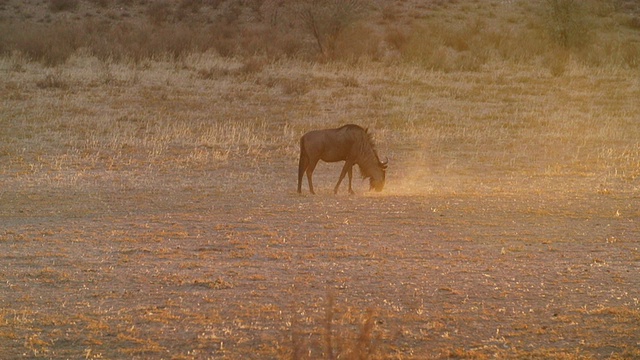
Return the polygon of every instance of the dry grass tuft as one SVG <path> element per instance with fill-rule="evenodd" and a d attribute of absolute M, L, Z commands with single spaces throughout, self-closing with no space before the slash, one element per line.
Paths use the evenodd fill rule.
<path fill-rule="evenodd" d="M 381 358 L 383 352 L 381 342 L 379 325 L 383 323 L 372 310 L 367 310 L 364 314 L 354 315 L 348 310 L 344 310 L 336 307 L 334 295 L 328 295 L 323 319 L 318 319 L 321 323 L 322 329 L 315 328 L 309 333 L 305 333 L 301 328 L 299 310 L 294 314 L 291 327 L 291 349 L 285 352 L 287 358 L 296 359 L 311 359 L 315 358 L 338 359 L 374 359 Z"/>
<path fill-rule="evenodd" d="M 41 89 L 58 89 L 65 90 L 69 88 L 69 83 L 63 79 L 63 74 L 59 71 L 54 71 L 48 73 L 44 78 L 36 82 L 36 86 Z"/>

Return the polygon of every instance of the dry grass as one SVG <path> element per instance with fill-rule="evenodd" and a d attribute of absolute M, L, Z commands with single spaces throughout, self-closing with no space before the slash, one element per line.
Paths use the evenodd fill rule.
<path fill-rule="evenodd" d="M 640 173 L 640 88 L 633 50 L 625 56 L 620 44 L 569 49 L 540 40 L 517 50 L 514 45 L 543 30 L 524 21 L 526 2 L 401 2 L 379 14 L 379 27 L 358 23 L 335 38 L 336 61 L 311 62 L 304 56 L 271 56 L 266 52 L 223 57 L 219 50 L 164 50 L 153 55 L 103 56 L 95 50 L 74 48 L 59 61 L 37 61 L 30 51 L 2 48 L 0 92 L 0 222 L 0 358 L 359 358 L 634 358 L 638 355 L 639 312 L 637 198 Z M 366 193 L 366 184 L 356 181 L 357 196 L 329 196 L 340 167 L 321 164 L 315 176 L 320 196 L 299 196 L 294 192 L 299 138 L 306 130 L 357 122 L 372 129 L 381 156 L 391 160 L 385 190 L 379 194 Z M 196 17 L 213 8 L 230 19 L 236 15 L 226 2 L 182 1 L 174 8 Z M 350 49 L 347 44 L 368 35 L 393 43 L 390 54 L 366 43 Z M 166 18 L 154 25 L 159 33 L 185 25 Z M 441 23 L 427 23 L 429 11 L 441 11 Z M 125 2 L 96 4 L 106 12 Z M 502 30 L 518 23 L 511 33 Z"/>
<path fill-rule="evenodd" d="M 86 163 L 88 167 L 110 168 L 157 159 L 163 164 L 185 167 L 216 160 L 229 161 L 235 154 L 261 157 L 278 150 L 292 160 L 296 155 L 296 137 L 317 121 L 333 125 L 367 118 L 366 123 L 377 128 L 384 147 L 414 149 L 409 159 L 405 150 L 398 160 L 419 165 L 436 165 L 444 169 L 484 167 L 502 171 L 518 171 L 529 174 L 567 171 L 588 175 L 632 179 L 638 176 L 637 129 L 632 121 L 637 110 L 632 98 L 638 93 L 637 84 L 629 83 L 622 92 L 619 85 L 628 75 L 622 70 L 608 70 L 592 76 L 590 69 L 570 62 L 563 77 L 554 77 L 534 68 L 504 66 L 479 73 L 435 73 L 414 67 L 392 68 L 372 63 L 355 67 L 309 65 L 301 62 L 269 63 L 257 60 L 241 63 L 212 56 L 192 56 L 178 63 L 167 62 L 149 63 L 142 66 L 106 62 L 90 57 L 77 57 L 51 71 L 17 58 L 6 59 L 4 64 L 11 75 L 4 90 L 8 99 L 14 99 L 16 105 L 8 108 L 8 116 L 19 116 L 6 131 L 30 142 L 42 156 Z M 32 110 L 53 107 L 53 113 L 25 114 L 25 100 L 35 101 Z M 110 95 L 104 104 L 87 97 L 102 94 L 104 88 Z M 5 155 L 17 157 L 16 148 L 5 145 Z M 334 103 L 333 110 L 319 107 L 325 100 Z M 56 105 L 62 95 L 68 99 L 62 108 Z M 207 94 L 202 92 L 203 87 L 223 90 Z M 236 112 L 236 104 L 243 103 L 247 111 Z M 427 155 L 424 150 L 434 164 L 422 164 Z M 32 86 L 42 92 L 42 97 L 30 90 Z M 110 163 L 99 165 L 101 159 L 109 159 Z"/>
<path fill-rule="evenodd" d="M 172 356 L 196 358 L 210 354 L 234 359 L 257 350 L 259 356 L 290 358 L 338 357 L 369 358 L 558 356 L 572 358 L 599 356 L 609 345 L 597 342 L 576 352 L 554 339 L 597 339 L 605 332 L 618 341 L 637 330 L 637 323 L 626 319 L 637 310 L 632 299 L 639 296 L 623 268 L 640 257 L 634 247 L 636 230 L 628 226 L 637 213 L 632 204 L 639 175 L 638 108 L 633 100 L 640 94 L 632 70 L 603 69 L 597 73 L 570 60 L 562 76 L 553 76 L 543 68 L 507 65 L 475 72 L 434 72 L 413 66 L 391 67 L 378 63 L 312 64 L 302 61 L 232 60 L 205 53 L 176 61 L 150 61 L 143 64 L 108 62 L 89 56 L 77 56 L 52 70 L 17 56 L 2 60 L 5 73 L 2 140 L 2 215 L 8 225 L 0 236 L 6 259 L 16 270 L 4 273 L 13 294 L 4 304 L 4 328 L 0 334 L 7 356 L 25 352 L 36 357 L 71 357 L 80 354 L 66 343 L 81 342 L 85 357 Z M 381 155 L 391 159 L 387 188 L 380 196 L 298 198 L 293 195 L 298 138 L 305 130 L 356 121 L 373 129 Z M 555 292 L 528 278 L 537 270 L 518 262 L 526 258 L 538 267 L 542 258 L 578 251 L 572 243 L 605 252 L 592 260 L 570 257 L 564 280 L 571 290 Z M 627 252 L 616 264 L 616 295 L 603 291 L 586 306 L 577 298 L 586 283 L 571 277 L 583 268 L 606 269 L 621 250 Z M 496 261 L 521 273 L 520 285 L 495 293 L 491 299 L 515 296 L 510 307 L 475 297 L 484 275 L 501 276 Z M 517 300 L 537 290 L 549 296 L 570 295 L 566 311 L 544 322 L 527 314 L 545 310 L 535 299 Z M 338 170 L 322 164 L 316 183 L 328 193 Z M 572 222 L 596 218 L 614 227 L 596 227 L 592 238 Z M 426 229 L 430 240 L 447 251 L 427 250 L 423 266 L 414 261 L 421 253 Z M 22 287 L 43 286 L 59 300 L 51 302 L 35 298 L 40 292 Z M 483 325 L 469 343 L 463 324 L 470 320 Z M 368 219 L 378 210 L 387 226 L 381 234 Z M 305 91 L 290 91 L 283 83 L 306 79 Z M 605 351 L 624 357 L 634 353 L 630 344 Z M 465 276 L 434 283 L 434 279 L 453 269 Z M 95 247 L 98 253 L 78 262 L 78 249 Z M 192 342 L 163 334 L 176 327 Z M 448 308 L 469 296 L 474 300 L 458 310 Z M 338 291 L 333 308 L 325 299 L 329 291 Z M 64 318 L 56 315 L 57 304 L 67 302 Z M 406 272 L 389 267 L 389 259 L 397 259 Z M 502 317 L 502 325 L 489 322 L 495 313 Z M 586 323 L 583 332 L 576 333 L 573 323 Z M 89 285 L 85 297 L 78 281 Z M 386 270 L 386 283 L 375 282 Z M 304 299 L 300 306 L 290 302 L 295 297 Z M 344 274 L 329 269 L 339 263 Z"/>

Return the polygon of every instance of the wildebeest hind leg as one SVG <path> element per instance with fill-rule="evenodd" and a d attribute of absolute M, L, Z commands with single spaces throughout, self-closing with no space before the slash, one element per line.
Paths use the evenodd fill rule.
<path fill-rule="evenodd" d="M 310 191 L 311 194 L 315 194 L 313 187 L 312 177 L 313 173 L 313 172 L 317 164 L 318 160 L 314 160 L 316 161 L 310 161 L 310 162 L 307 167 L 306 172 L 307 177 Z"/>
<path fill-rule="evenodd" d="M 297 192 L 301 194 L 302 180 L 306 169 L 307 169 L 309 161 L 308 157 L 303 153 L 301 152 L 300 158 L 299 161 L 298 184 Z"/>

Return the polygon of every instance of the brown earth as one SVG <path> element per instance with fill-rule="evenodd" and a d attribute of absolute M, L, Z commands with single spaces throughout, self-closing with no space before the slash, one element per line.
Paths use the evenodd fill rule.
<path fill-rule="evenodd" d="M 220 358 L 285 358 L 296 352 L 301 357 L 328 357 L 327 324 L 331 324 L 334 352 L 346 354 L 358 344 L 356 337 L 363 334 L 375 357 L 393 358 L 492 357 L 633 358 L 639 356 L 640 314 L 640 264 L 637 193 L 585 191 L 578 179 L 569 177 L 549 179 L 503 179 L 425 178 L 435 189 L 420 194 L 402 195 L 394 183 L 394 171 L 391 167 L 386 191 L 380 194 L 329 195 L 339 167 L 321 166 L 317 176 L 319 196 L 295 194 L 295 164 L 278 160 L 256 167 L 227 166 L 218 170 L 155 174 L 150 182 L 138 181 L 133 173 L 97 172 L 82 187 L 19 188 L 3 187 L 0 211 L 4 228 L 0 234 L 1 293 L 0 354 L 2 358 Z M 368 319 L 376 320 L 369 334 L 361 326 Z"/>

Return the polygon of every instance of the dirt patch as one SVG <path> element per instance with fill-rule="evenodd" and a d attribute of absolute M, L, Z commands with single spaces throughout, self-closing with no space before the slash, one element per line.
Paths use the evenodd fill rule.
<path fill-rule="evenodd" d="M 640 263 L 637 198 L 634 193 L 601 194 L 596 191 L 514 191 L 496 178 L 483 180 L 473 192 L 432 191 L 402 196 L 403 189 L 390 182 L 384 193 L 330 196 L 334 169 L 318 170 L 319 196 L 295 194 L 295 166 L 285 163 L 257 171 L 254 177 L 226 179 L 198 173 L 156 175 L 150 185 L 132 189 L 114 187 L 119 181 L 94 181 L 72 188 L 4 190 L 0 211 L 4 225 L 0 235 L 2 319 L 0 337 L 3 358 L 34 357 L 59 358 L 77 357 L 274 358 L 297 356 L 314 358 L 353 351 L 364 333 L 368 351 L 374 356 L 403 358 L 557 356 L 579 357 L 638 356 L 640 284 L 637 275 Z M 264 179 L 274 185 L 265 192 Z M 335 339 L 327 345 L 327 331 Z M 451 177 L 449 184 L 465 182 Z M 222 172 L 236 172 L 241 169 L 227 168 Z M 369 318 L 369 333 L 363 331 Z"/>

